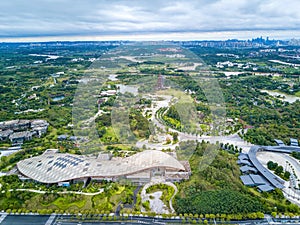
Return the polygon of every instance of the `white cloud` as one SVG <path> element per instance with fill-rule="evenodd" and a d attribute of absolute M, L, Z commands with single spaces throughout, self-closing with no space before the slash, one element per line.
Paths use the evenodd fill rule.
<path fill-rule="evenodd" d="M 300 4 L 299 0 L 288 0 L 284 1 L 276 0 L 255 0 L 251 1 L 245 0 L 168 0 L 161 1 L 157 0 L 117 0 L 113 1 L 103 0 L 32 0 L 28 1 L 18 0 L 12 0 L 8 1 L 0 1 L 0 37 L 27 36 L 68 35 L 120 35 L 128 33 L 143 33 L 182 32 L 225 31 L 262 30 L 298 30 L 300 23 L 300 15 L 298 11 Z"/>

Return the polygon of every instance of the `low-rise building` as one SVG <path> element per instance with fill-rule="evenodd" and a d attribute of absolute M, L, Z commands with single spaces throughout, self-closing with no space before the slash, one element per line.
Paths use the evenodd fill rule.
<path fill-rule="evenodd" d="M 117 91 L 115 90 L 108 90 L 106 91 L 101 91 L 100 96 L 104 97 L 105 96 L 113 96 L 117 94 Z"/>
<path fill-rule="evenodd" d="M 47 131 L 49 124 L 47 121 L 43 120 L 10 120 L 12 121 L 8 121 L 0 122 L 0 141 L 4 141 L 9 140 L 14 144 L 20 144 L 27 140 L 31 140 L 33 136 L 37 136 L 40 137 L 47 132 Z"/>
<path fill-rule="evenodd" d="M 246 165 L 241 167 L 240 166 L 240 170 L 243 174 L 247 174 L 256 173 L 258 172 L 257 169 L 251 166 Z"/>
<path fill-rule="evenodd" d="M 12 130 L 8 129 L 9 130 L 0 131 L 0 141 L 5 141 L 9 140 L 9 136 L 14 132 Z"/>
<path fill-rule="evenodd" d="M 17 163 L 17 167 L 20 173 L 24 176 L 40 182 L 49 184 L 53 183 L 70 182 L 82 180 L 83 181 L 89 178 L 96 180 L 116 181 L 125 179 L 139 185 L 149 182 L 154 177 L 161 177 L 168 181 L 179 181 L 188 179 L 190 174 L 188 162 L 184 162 L 184 165 L 176 159 L 170 155 L 161 151 L 155 150 L 146 150 L 132 156 L 124 158 L 111 158 L 110 156 L 96 157 L 89 157 L 81 155 L 64 154 L 50 151 L 48 151 L 42 155 L 23 160 Z"/>
<path fill-rule="evenodd" d="M 299 146 L 298 141 L 297 139 L 291 138 L 290 139 L 290 145 L 293 146 L 297 146 L 295 147 Z"/>
<path fill-rule="evenodd" d="M 68 136 L 69 135 L 62 134 L 64 135 L 59 135 L 57 138 L 58 141 L 63 141 L 67 140 Z"/>
<path fill-rule="evenodd" d="M 19 131 L 28 129 L 30 126 L 30 120 L 22 120 L 16 119 L 18 120 L 12 120 L 8 121 L 0 122 L 0 130 L 6 130 L 10 129 L 15 131 Z"/>
<path fill-rule="evenodd" d="M 25 141 L 31 140 L 34 134 L 33 132 L 29 131 L 24 131 L 20 132 L 16 132 L 12 133 L 9 137 L 10 141 L 14 144 L 21 144 Z"/>

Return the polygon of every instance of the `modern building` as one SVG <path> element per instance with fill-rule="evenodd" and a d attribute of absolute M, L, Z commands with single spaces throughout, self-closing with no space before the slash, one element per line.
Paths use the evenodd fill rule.
<path fill-rule="evenodd" d="M 136 184 L 142 184 L 150 182 L 151 178 L 156 177 L 164 178 L 168 181 L 178 181 L 188 179 L 191 173 L 188 162 L 180 162 L 169 154 L 156 150 L 146 150 L 129 157 L 123 158 L 99 157 L 91 157 L 80 155 L 66 154 L 58 153 L 52 150 L 53 151 L 47 151 L 42 155 L 23 160 L 17 163 L 17 167 L 20 173 L 24 176 L 39 182 L 49 184 L 65 182 L 75 182 L 79 180 L 83 181 L 90 178 L 96 180 L 101 180 L 116 181 L 126 179 Z"/>
<path fill-rule="evenodd" d="M 259 185 L 258 188 L 261 192 L 268 192 L 274 190 L 274 186 L 273 188 L 272 186 L 268 184 L 263 184 L 265 185 Z"/>
<path fill-rule="evenodd" d="M 69 135 L 66 135 L 62 134 L 64 135 L 59 135 L 57 138 L 58 141 L 62 141 L 67 140 L 68 136 Z"/>
<path fill-rule="evenodd" d="M 284 146 L 285 145 L 283 141 L 276 139 L 274 140 L 278 146 Z"/>
<path fill-rule="evenodd" d="M 247 186 L 252 186 L 250 187 L 255 186 L 254 182 L 253 181 L 249 175 L 243 175 L 241 176 L 240 177 L 240 178 L 243 184 Z"/>
<path fill-rule="evenodd" d="M 244 153 L 240 153 L 238 157 L 239 160 L 248 160 L 249 159 L 248 155 Z"/>
<path fill-rule="evenodd" d="M 13 133 L 15 133 L 10 129 L 6 130 L 0 131 L 0 141 L 5 141 L 9 140 L 9 136 Z"/>
<path fill-rule="evenodd" d="M 252 187 L 257 187 L 260 191 L 264 192 L 268 192 L 274 190 L 275 188 L 271 185 L 270 184 L 263 176 L 259 175 L 249 174 L 251 175 L 244 175 L 240 176 L 240 178 L 244 185 Z"/>
<path fill-rule="evenodd" d="M 8 121 L 0 122 L 0 130 L 6 130 L 10 129 L 16 131 L 25 130 L 29 128 L 30 128 L 30 120 L 21 120 L 17 119 L 19 120 L 12 120 Z"/>
<path fill-rule="evenodd" d="M 247 165 L 248 166 L 252 166 L 251 162 L 247 159 L 239 159 L 237 162 L 238 165 L 243 165 L 243 166 Z"/>
<path fill-rule="evenodd" d="M 298 141 L 297 139 L 291 138 L 290 139 L 290 145 L 293 146 L 299 146 Z"/>
<path fill-rule="evenodd" d="M 40 137 L 47 132 L 47 131 L 49 124 L 47 121 L 43 120 L 34 120 L 30 121 L 30 127 L 32 131 L 36 132 L 36 134 Z"/>
<path fill-rule="evenodd" d="M 261 175 L 257 175 L 251 174 L 249 175 L 250 177 L 253 181 L 256 187 L 257 186 L 267 184 L 267 182 Z"/>
<path fill-rule="evenodd" d="M 117 94 L 117 91 L 115 90 L 109 90 L 105 91 L 101 91 L 100 96 L 103 96 L 101 97 L 106 96 L 113 96 Z"/>
<path fill-rule="evenodd" d="M 5 141 L 9 140 L 14 144 L 21 144 L 25 141 L 27 140 L 31 140 L 33 136 L 37 136 L 40 137 L 47 132 L 48 127 L 49 125 L 47 121 L 43 120 L 12 120 L 8 121 L 0 122 L 0 141 Z"/>
<path fill-rule="evenodd" d="M 29 131 L 23 131 L 21 132 L 16 132 L 12 133 L 9 137 L 10 141 L 15 144 L 21 144 L 25 141 L 27 141 L 31 140 L 33 136 L 36 133 Z"/>
<path fill-rule="evenodd" d="M 257 169 L 251 166 L 249 166 L 245 165 L 245 166 L 240 167 L 240 171 L 244 174 L 258 173 L 256 172 L 258 172 Z"/>
<path fill-rule="evenodd" d="M 240 169 L 243 174 L 250 174 L 248 175 L 244 175 L 240 177 L 243 183 L 248 186 L 257 186 L 260 191 L 269 191 L 275 188 L 284 189 L 284 181 L 279 177 L 274 174 L 262 165 L 259 161 L 256 156 L 257 152 L 262 151 L 268 151 L 282 153 L 286 153 L 290 154 L 293 152 L 300 152 L 300 147 L 296 143 L 297 139 L 291 139 L 291 146 L 286 145 L 280 140 L 274 140 L 279 145 L 275 146 L 252 146 L 249 151 L 247 157 L 243 153 L 239 155 L 238 160 L 238 165 L 244 165 Z M 253 173 L 257 173 L 257 175 L 252 174 L 251 168 L 253 168 L 257 171 L 253 171 Z M 250 165 L 247 165 L 249 161 Z M 247 159 L 248 156 L 248 161 Z"/>

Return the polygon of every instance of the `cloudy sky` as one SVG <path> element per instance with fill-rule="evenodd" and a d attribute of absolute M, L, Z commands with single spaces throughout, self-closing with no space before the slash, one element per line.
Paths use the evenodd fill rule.
<path fill-rule="evenodd" d="M 23 39 L 29 38 L 50 39 L 70 39 L 74 38 L 85 39 L 191 39 L 207 39 L 248 38 L 259 36 L 268 36 L 275 38 L 297 38 L 300 33 L 300 0 L 294 0 L 177 0 L 61 0 L 0 0 L 0 39 L 5 40 L 14 38 Z"/>

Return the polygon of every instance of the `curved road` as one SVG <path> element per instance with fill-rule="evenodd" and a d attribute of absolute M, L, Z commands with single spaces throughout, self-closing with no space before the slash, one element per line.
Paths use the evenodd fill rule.
<path fill-rule="evenodd" d="M 226 144 L 226 143 L 235 145 L 236 146 L 243 149 L 243 152 L 248 152 L 251 146 L 253 146 L 253 145 L 243 140 L 238 134 L 239 130 L 237 133 L 231 135 L 225 136 L 206 136 L 202 135 L 202 136 L 191 134 L 181 132 L 172 128 L 168 127 L 168 130 L 172 132 L 177 132 L 178 134 L 178 139 L 181 141 L 193 140 L 198 141 L 208 141 L 211 143 L 215 143 L 217 142 Z M 157 118 L 156 117 L 156 113 L 160 108 L 164 107 L 168 107 L 170 102 L 172 98 L 172 96 L 164 95 L 163 97 L 167 100 L 163 101 L 158 101 L 156 105 L 157 106 L 152 106 L 152 115 L 151 119 L 154 125 L 155 125 L 160 128 L 165 130 L 167 126 L 161 121 Z M 173 145 L 171 144 L 167 145 L 160 143 L 149 143 L 148 140 L 141 140 L 143 141 L 138 141 L 136 144 L 137 147 L 142 148 L 144 144 L 147 148 L 160 150 L 168 148 L 175 149 L 175 147 L 179 145 L 177 144 Z"/>
<path fill-rule="evenodd" d="M 284 181 L 272 173 L 262 165 L 259 161 L 256 156 L 256 153 L 260 151 L 268 151 L 280 153 L 287 153 L 291 154 L 293 151 L 300 152 L 300 147 L 288 146 L 252 146 L 250 149 L 249 154 L 248 152 L 249 159 L 255 167 L 273 186 L 277 188 L 282 189 L 286 186 L 283 185 Z"/>

